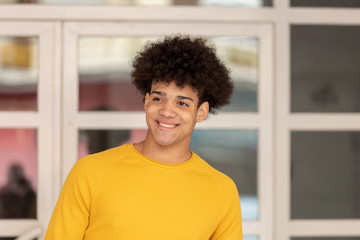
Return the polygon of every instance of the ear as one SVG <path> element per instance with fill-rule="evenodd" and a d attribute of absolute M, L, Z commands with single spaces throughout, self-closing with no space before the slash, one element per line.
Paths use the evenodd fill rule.
<path fill-rule="evenodd" d="M 149 93 L 146 93 L 144 101 L 144 110 L 146 111 L 148 107 L 149 101 L 149 97 L 150 99 Z"/>
<path fill-rule="evenodd" d="M 201 104 L 198 109 L 197 116 L 197 122 L 201 122 L 205 120 L 207 118 L 209 111 L 209 103 L 207 102 L 205 102 Z"/>

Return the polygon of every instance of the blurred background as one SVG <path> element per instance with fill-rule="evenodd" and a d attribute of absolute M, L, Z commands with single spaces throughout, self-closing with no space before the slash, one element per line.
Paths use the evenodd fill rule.
<path fill-rule="evenodd" d="M 206 37 L 230 70 L 235 89 L 230 104 L 198 126 L 193 133 L 190 148 L 216 168 L 230 176 L 238 187 L 241 204 L 245 240 L 360 240 L 360 1 L 356 0 L 91 0 L 32 0 L 22 1 L 0 0 L 0 240 L 13 239 L 39 227 L 45 229 L 66 175 L 76 160 L 86 155 L 124 144 L 138 142 L 144 139 L 146 132 L 143 110 L 143 97 L 131 84 L 130 75 L 132 59 L 147 41 L 154 41 L 164 35 L 184 33 Z M 44 237 L 41 231 L 28 239 Z"/>

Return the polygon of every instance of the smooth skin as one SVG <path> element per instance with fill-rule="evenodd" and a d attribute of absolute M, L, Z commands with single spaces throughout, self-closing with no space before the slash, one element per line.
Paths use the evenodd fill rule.
<path fill-rule="evenodd" d="M 198 106 L 199 99 L 198 94 L 190 85 L 186 85 L 182 88 L 178 87 L 175 82 L 167 83 L 163 82 L 152 83 L 151 91 L 145 95 L 144 107 L 146 115 L 146 121 L 148 128 L 147 134 L 145 140 L 135 145 L 135 147 L 138 151 L 146 156 L 158 161 L 166 163 L 181 163 L 191 159 L 191 153 L 189 147 L 192 133 L 197 122 L 201 122 L 205 120 L 209 112 L 209 103 L 205 102 Z"/>

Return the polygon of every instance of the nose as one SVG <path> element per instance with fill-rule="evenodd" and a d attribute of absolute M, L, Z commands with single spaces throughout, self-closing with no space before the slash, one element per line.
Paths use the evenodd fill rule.
<path fill-rule="evenodd" d="M 176 113 L 175 108 L 171 102 L 169 100 L 168 102 L 164 102 L 164 103 L 160 109 L 159 113 L 163 116 L 167 118 L 172 118 L 176 116 Z"/>

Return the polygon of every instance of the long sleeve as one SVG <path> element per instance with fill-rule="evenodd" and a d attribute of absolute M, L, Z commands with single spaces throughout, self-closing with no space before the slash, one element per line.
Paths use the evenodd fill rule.
<path fill-rule="evenodd" d="M 87 176 L 88 173 L 86 168 L 84 169 L 82 162 L 84 160 L 79 160 L 75 165 L 69 174 L 65 182 L 55 208 L 47 229 L 45 240 L 61 240 L 65 239 L 68 240 L 83 239 L 84 233 L 87 227 L 90 213 L 91 199 L 91 189 L 88 177 Z"/>
<path fill-rule="evenodd" d="M 223 204 L 222 208 L 224 216 L 217 227 L 215 231 L 212 235 L 210 239 L 213 240 L 243 240 L 242 232 L 242 228 L 241 211 L 240 202 L 237 190 L 234 183 L 227 189 L 223 189 Z"/>

